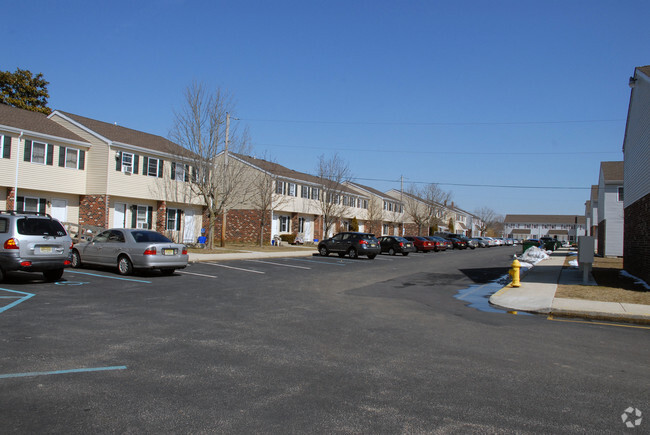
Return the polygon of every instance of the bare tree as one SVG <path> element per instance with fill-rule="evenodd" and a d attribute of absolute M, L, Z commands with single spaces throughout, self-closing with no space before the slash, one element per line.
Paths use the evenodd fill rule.
<path fill-rule="evenodd" d="M 438 185 L 434 184 L 429 184 L 425 186 L 419 186 L 415 184 L 411 184 L 406 190 L 403 198 L 404 208 L 404 212 L 414 223 L 418 228 L 418 235 L 422 234 L 423 228 L 427 228 L 427 234 L 429 227 L 439 224 L 444 216 L 445 205 L 449 201 L 451 194 L 440 189 Z"/>
<path fill-rule="evenodd" d="M 492 227 L 497 217 L 496 212 L 492 209 L 488 207 L 483 207 L 474 211 L 474 213 L 479 219 L 477 226 L 481 234 L 481 235 L 485 236 Z"/>
<path fill-rule="evenodd" d="M 218 89 L 211 93 L 204 85 L 195 82 L 184 91 L 184 103 L 181 109 L 175 112 L 174 126 L 170 134 L 171 139 L 186 150 L 185 154 L 179 157 L 184 161 L 190 162 L 192 174 L 189 183 L 193 193 L 202 199 L 207 209 L 209 225 L 208 236 L 208 247 L 213 248 L 215 226 L 218 216 L 224 216 L 234 201 L 242 201 L 249 192 L 249 186 L 245 181 L 244 164 L 230 164 L 225 147 L 228 140 L 230 151 L 246 154 L 249 149 L 249 141 L 247 133 L 238 133 L 237 128 L 231 128 L 227 138 L 226 131 L 227 114 L 235 108 L 231 94 Z"/>
<path fill-rule="evenodd" d="M 316 177 L 317 176 L 321 191 L 318 205 L 320 209 L 319 211 L 323 218 L 323 238 L 327 237 L 333 227 L 341 216 L 345 208 L 342 199 L 343 193 L 347 191 L 343 184 L 351 180 L 351 172 L 347 163 L 342 160 L 336 153 L 334 156 L 328 159 L 323 154 L 319 158 Z"/>
<path fill-rule="evenodd" d="M 376 234 L 381 235 L 382 231 L 383 215 L 383 200 L 375 196 L 371 195 L 368 201 L 367 217 L 368 227 L 365 231 Z"/>

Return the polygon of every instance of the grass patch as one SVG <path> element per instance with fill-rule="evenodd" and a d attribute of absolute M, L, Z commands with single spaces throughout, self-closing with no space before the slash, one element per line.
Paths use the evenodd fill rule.
<path fill-rule="evenodd" d="M 580 299 L 607 302 L 629 303 L 650 305 L 650 291 L 646 289 L 643 285 L 636 284 L 634 279 L 627 277 L 621 276 L 620 272 L 623 268 L 623 259 L 619 258 L 605 258 L 595 257 L 592 272 L 593 277 L 598 285 L 594 286 L 576 285 L 558 285 L 555 297 L 559 298 Z M 566 258 L 564 267 L 569 267 L 568 261 L 576 257 Z"/>

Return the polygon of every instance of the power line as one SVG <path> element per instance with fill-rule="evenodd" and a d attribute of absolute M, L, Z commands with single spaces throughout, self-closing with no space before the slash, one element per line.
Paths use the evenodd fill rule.
<path fill-rule="evenodd" d="M 570 124 L 601 123 L 624 122 L 624 119 L 604 119 L 582 120 L 543 121 L 508 121 L 486 122 L 396 122 L 374 121 L 322 121 L 267 119 L 241 118 L 241 120 L 251 122 L 287 123 L 300 124 L 346 125 L 375 125 L 398 126 L 471 126 L 528 125 Z"/>
<path fill-rule="evenodd" d="M 590 190 L 591 187 L 556 186 L 528 186 L 506 185 L 480 184 L 458 183 L 432 182 L 416 181 L 409 181 L 414 184 L 434 184 L 444 186 L 467 187 L 480 187 L 499 188 L 522 189 L 534 189 L 557 190 Z M 375 181 L 396 183 L 400 183 L 400 180 L 380 179 L 353 177 L 352 180 Z"/>
<path fill-rule="evenodd" d="M 327 151 L 349 151 L 362 152 L 385 153 L 416 154 L 449 155 L 501 155 L 505 156 L 516 155 L 578 155 L 607 154 L 619 154 L 621 151 L 586 151 L 564 152 L 476 152 L 448 151 L 412 151 L 401 149 L 389 150 L 385 150 L 362 148 L 347 147 L 339 148 L 333 148 L 313 147 L 297 145 L 267 144 L 263 143 L 255 143 L 252 145 L 267 147 L 295 148 L 302 149 L 309 149 Z"/>

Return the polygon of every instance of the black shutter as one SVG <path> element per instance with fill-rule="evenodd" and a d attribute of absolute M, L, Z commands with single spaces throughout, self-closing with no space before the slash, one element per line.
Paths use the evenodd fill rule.
<path fill-rule="evenodd" d="M 118 151 L 116 154 L 116 171 L 121 171 L 122 169 L 122 164 L 121 166 L 122 158 L 121 152 Z"/>
<path fill-rule="evenodd" d="M 23 196 L 19 196 L 17 197 L 16 206 L 16 210 L 21 212 L 24 211 L 24 198 Z"/>
<path fill-rule="evenodd" d="M 147 209 L 147 215 L 148 225 L 148 229 L 152 229 L 152 225 L 153 209 L 151 206 L 148 206 Z"/>
<path fill-rule="evenodd" d="M 132 214 L 131 217 L 131 228 L 136 228 L 137 226 L 137 207 L 138 206 L 134 205 L 130 207 L 131 209 Z"/>
<path fill-rule="evenodd" d="M 184 165 L 185 172 L 184 176 L 184 180 L 182 181 L 188 182 L 189 180 L 189 178 L 190 166 L 186 164 L 187 165 Z"/>
<path fill-rule="evenodd" d="M 78 169 L 83 170 L 85 169 L 85 151 L 83 150 L 79 150 L 79 154 Z"/>
<path fill-rule="evenodd" d="M 181 224 L 182 210 L 178 209 L 177 208 L 176 215 L 177 220 L 176 223 L 176 230 L 179 231 L 181 230 Z"/>
<path fill-rule="evenodd" d="M 139 168 L 138 170 L 139 164 L 139 155 L 135 154 L 134 156 L 133 154 L 133 163 L 132 165 L 134 174 L 138 174 Z"/>
<path fill-rule="evenodd" d="M 30 140 L 25 140 L 24 155 L 24 161 L 26 162 L 30 162 L 31 160 L 32 141 Z"/>
<path fill-rule="evenodd" d="M 5 135 L 3 140 L 4 144 L 3 149 L 3 158 L 9 159 L 11 155 L 11 137 Z"/>
<path fill-rule="evenodd" d="M 41 213 L 45 214 L 46 213 L 46 209 L 47 201 L 45 198 L 39 198 L 38 203 L 38 212 Z"/>
<path fill-rule="evenodd" d="M 148 175 L 148 157 L 144 156 L 143 158 L 143 162 L 142 171 L 143 175 Z"/>
<path fill-rule="evenodd" d="M 198 180 L 197 176 L 197 172 L 196 167 L 192 166 L 191 170 L 192 172 L 192 182 L 195 182 L 195 184 Z"/>
<path fill-rule="evenodd" d="M 59 149 L 59 167 L 65 167 L 66 152 L 66 148 L 62 146 L 60 146 Z"/>
<path fill-rule="evenodd" d="M 175 180 L 175 169 L 176 163 L 172 162 L 171 163 L 171 180 Z"/>
<path fill-rule="evenodd" d="M 158 162 L 158 177 L 161 178 L 163 177 L 164 162 L 161 158 Z"/>
<path fill-rule="evenodd" d="M 53 150 L 54 146 L 50 144 L 46 144 L 46 165 L 48 165 L 52 166 L 53 164 Z"/>

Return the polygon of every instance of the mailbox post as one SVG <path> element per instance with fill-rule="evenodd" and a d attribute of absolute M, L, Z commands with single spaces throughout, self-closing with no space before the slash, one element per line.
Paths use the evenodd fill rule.
<path fill-rule="evenodd" d="M 594 237 L 590 236 L 578 236 L 578 265 L 582 268 L 583 272 L 583 283 L 587 284 L 589 280 L 589 274 L 591 270 L 594 258 L 594 249 L 595 245 L 594 241 Z"/>

